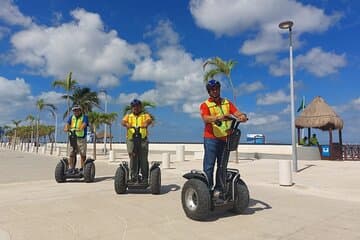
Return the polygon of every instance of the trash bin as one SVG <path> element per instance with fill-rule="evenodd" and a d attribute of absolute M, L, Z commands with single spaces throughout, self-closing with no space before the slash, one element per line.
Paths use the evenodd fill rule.
<path fill-rule="evenodd" d="M 321 158 L 324 159 L 330 159 L 331 154 L 330 153 L 330 146 L 328 145 L 322 145 L 320 146 L 321 150 Z"/>

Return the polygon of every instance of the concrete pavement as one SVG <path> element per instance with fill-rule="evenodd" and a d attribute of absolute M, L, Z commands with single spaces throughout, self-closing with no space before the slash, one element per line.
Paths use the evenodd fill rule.
<path fill-rule="evenodd" d="M 250 191 L 250 206 L 243 215 L 236 215 L 222 211 L 215 211 L 207 222 L 197 222 L 186 217 L 181 206 L 181 188 L 185 181 L 181 176 L 191 169 L 201 169 L 201 161 L 189 159 L 183 162 L 171 162 L 171 169 L 162 169 L 162 191 L 160 195 L 153 195 L 148 191 L 137 191 L 122 195 L 114 194 L 113 177 L 118 164 L 110 164 L 105 160 L 96 161 L 96 180 L 93 184 L 76 181 L 59 184 L 54 181 L 54 168 L 59 159 L 55 157 L 32 153 L 17 152 L 0 149 L 0 240 L 7 239 L 97 239 L 224 239 L 360 239 L 358 228 L 360 224 L 360 162 L 304 161 L 299 161 L 299 172 L 293 175 L 294 186 L 281 188 L 278 183 L 278 168 L 279 160 L 264 159 L 258 160 L 242 160 L 238 163 L 230 163 L 230 167 L 238 168 Z M 150 160 L 159 160 L 156 155 L 150 155 Z"/>

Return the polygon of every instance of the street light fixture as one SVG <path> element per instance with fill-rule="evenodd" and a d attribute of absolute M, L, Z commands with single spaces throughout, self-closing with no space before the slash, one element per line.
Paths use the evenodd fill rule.
<path fill-rule="evenodd" d="M 288 29 L 289 31 L 289 51 L 290 71 L 290 88 L 291 108 L 291 130 L 292 148 L 292 152 L 293 172 L 297 172 L 298 171 L 297 160 L 296 137 L 295 128 L 295 111 L 294 94 L 294 90 L 293 69 L 293 57 L 292 36 L 292 26 L 295 24 L 291 21 L 284 21 L 279 24 L 279 28 L 282 29 Z"/>

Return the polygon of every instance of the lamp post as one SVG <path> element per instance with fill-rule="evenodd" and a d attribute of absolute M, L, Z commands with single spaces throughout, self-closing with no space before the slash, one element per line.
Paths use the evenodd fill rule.
<path fill-rule="evenodd" d="M 103 151 L 105 155 L 107 152 L 106 145 L 107 135 L 106 137 L 107 133 L 107 126 L 108 125 L 104 124 L 104 136 L 103 140 L 104 144 Z M 107 111 L 107 91 L 104 89 L 100 90 L 100 93 L 101 91 L 104 95 L 105 101 L 105 105 L 104 112 L 106 115 Z"/>
<path fill-rule="evenodd" d="M 293 57 L 292 36 L 292 27 L 294 23 L 291 21 L 284 21 L 279 24 L 279 28 L 282 29 L 288 29 L 289 31 L 289 51 L 290 71 L 290 88 L 291 108 L 291 129 L 292 149 L 292 162 L 293 162 L 292 166 L 293 172 L 297 172 L 298 168 L 297 163 L 297 154 L 296 143 L 295 122 L 295 117 L 294 90 L 293 69 Z"/>

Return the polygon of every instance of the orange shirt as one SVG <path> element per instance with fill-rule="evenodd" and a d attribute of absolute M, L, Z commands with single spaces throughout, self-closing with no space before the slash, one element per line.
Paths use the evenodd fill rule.
<path fill-rule="evenodd" d="M 210 123 L 206 123 L 204 129 L 204 135 L 203 133 L 204 138 L 214 138 L 212 139 L 218 138 L 214 136 L 213 131 L 212 124 Z M 205 100 L 200 106 L 200 114 L 202 117 L 205 116 L 210 116 L 211 114 L 209 109 L 205 102 Z M 230 114 L 232 114 L 239 110 L 228 100 L 230 108 Z M 213 102 L 214 102 L 212 98 L 209 98 L 208 101 Z M 219 139 L 226 140 L 226 137 L 222 137 Z M 221 99 L 222 102 L 225 99 Z M 222 104 L 216 104 L 219 106 Z"/>

